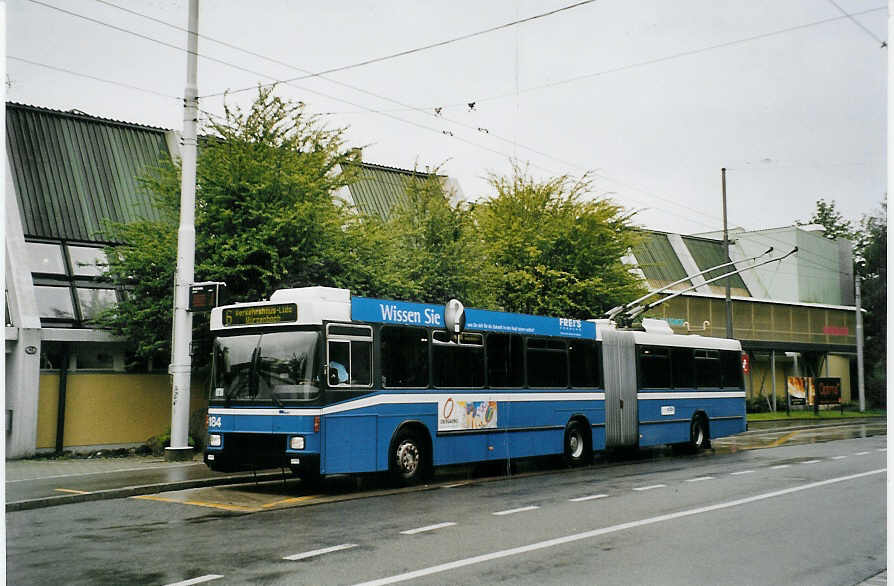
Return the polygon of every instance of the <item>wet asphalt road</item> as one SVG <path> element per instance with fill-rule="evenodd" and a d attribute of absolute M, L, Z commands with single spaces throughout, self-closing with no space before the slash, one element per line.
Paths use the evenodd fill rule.
<path fill-rule="evenodd" d="M 735 444 L 693 456 L 675 456 L 660 450 L 630 458 L 614 458 L 578 471 L 540 465 L 520 476 L 488 478 L 456 470 L 435 489 L 393 492 L 336 479 L 318 497 L 303 490 L 299 483 L 210 489 L 9 513 L 7 517 L 7 567 L 9 584 L 169 584 L 203 577 L 212 583 L 351 584 L 386 578 L 410 578 L 410 583 L 639 584 L 854 584 L 885 568 L 885 437 L 875 428 L 847 432 L 856 438 L 825 441 L 810 431 L 796 444 L 800 432 L 767 449 L 745 450 Z M 251 515 L 221 507 L 211 491 L 228 491 L 228 499 L 243 504 L 254 498 Z"/>

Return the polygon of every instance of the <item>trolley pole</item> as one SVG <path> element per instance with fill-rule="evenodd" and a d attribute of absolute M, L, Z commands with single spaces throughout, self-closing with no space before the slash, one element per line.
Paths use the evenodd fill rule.
<path fill-rule="evenodd" d="M 199 0 L 189 0 L 189 16 L 187 38 L 187 78 L 184 100 L 184 121 L 181 152 L 182 173 L 181 186 L 180 217 L 178 236 L 177 268 L 174 279 L 174 305 L 172 355 L 169 372 L 172 376 L 172 399 L 171 444 L 166 450 L 166 460 L 183 460 L 192 458 L 192 450 L 188 444 L 191 367 L 192 316 L 189 310 L 189 290 L 194 280 L 195 230 L 194 224 L 197 145 L 198 94 L 197 85 L 197 69 Z"/>
<path fill-rule="evenodd" d="M 723 225 L 723 245 L 726 256 L 729 258 L 729 240 L 728 235 L 727 212 L 726 175 L 726 168 L 722 168 L 722 203 Z M 725 278 L 725 297 L 726 319 L 726 338 L 733 338 L 732 312 L 730 277 Z"/>

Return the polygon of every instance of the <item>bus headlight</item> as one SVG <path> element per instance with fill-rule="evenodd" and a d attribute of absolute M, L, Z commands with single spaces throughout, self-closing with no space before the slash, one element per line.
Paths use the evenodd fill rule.
<path fill-rule="evenodd" d="M 222 439 L 221 435 L 217 434 L 209 434 L 209 447 L 220 447 L 222 444 Z"/>
<path fill-rule="evenodd" d="M 303 450 L 305 447 L 305 438 L 302 436 L 292 436 L 289 441 L 289 445 L 291 450 Z"/>

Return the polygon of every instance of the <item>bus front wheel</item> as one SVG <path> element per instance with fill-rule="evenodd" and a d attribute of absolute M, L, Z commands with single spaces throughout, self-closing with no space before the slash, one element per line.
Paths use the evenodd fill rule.
<path fill-rule="evenodd" d="M 420 483 L 425 478 L 428 466 L 426 448 L 417 434 L 406 429 L 398 434 L 392 444 L 390 460 L 390 470 L 392 479 L 395 483 L 406 486 Z"/>

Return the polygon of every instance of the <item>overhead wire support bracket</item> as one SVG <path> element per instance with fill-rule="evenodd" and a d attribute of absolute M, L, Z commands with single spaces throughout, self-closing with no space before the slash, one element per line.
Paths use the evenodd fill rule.
<path fill-rule="evenodd" d="M 695 289 L 702 284 L 678 291 L 671 295 L 660 299 L 645 306 L 640 305 L 632 309 L 625 315 L 621 321 L 625 323 L 630 323 L 638 316 L 669 300 Z M 779 262 L 790 256 L 798 251 L 798 247 L 794 247 L 793 249 L 781 257 L 769 259 L 759 263 L 733 271 L 728 272 L 703 282 L 705 286 L 721 279 L 729 277 L 767 264 L 773 262 Z"/>
<path fill-rule="evenodd" d="M 621 306 L 618 306 L 609 310 L 604 314 L 606 318 L 613 319 L 616 315 L 641 303 L 653 295 L 657 295 L 679 284 L 696 277 L 703 275 L 712 271 L 733 265 L 737 263 L 753 261 L 770 253 L 775 249 L 772 245 L 771 247 L 761 254 L 743 260 L 727 262 L 704 270 L 698 273 L 692 275 L 688 275 L 661 288 L 650 292 L 633 301 Z"/>

